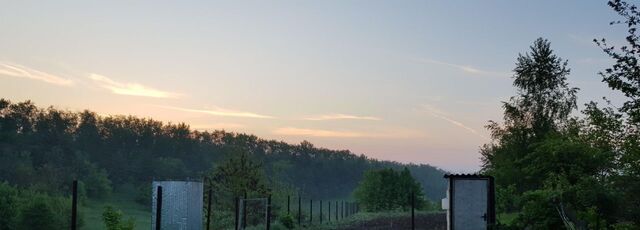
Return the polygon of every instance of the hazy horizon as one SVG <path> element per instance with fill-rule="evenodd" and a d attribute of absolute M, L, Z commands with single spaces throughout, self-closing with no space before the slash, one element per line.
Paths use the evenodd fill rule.
<path fill-rule="evenodd" d="M 479 146 L 490 141 L 485 126 L 488 120 L 502 121 L 501 103 L 514 94 L 510 76 L 518 53 L 524 53 L 537 37 L 547 38 L 558 56 L 568 60 L 572 71 L 568 81 L 579 89 L 579 109 L 586 102 L 606 96 L 618 102 L 619 95 L 613 95 L 597 74 L 612 63 L 591 40 L 595 38 L 609 38 L 615 44 L 620 44 L 623 31 L 608 24 L 617 17 L 604 2 L 566 1 L 515 2 L 507 1 L 479 2 L 417 2 L 352 1 L 210 2 L 97 2 L 92 1 L 32 2 L 6 3 L 0 11 L 0 97 L 15 101 L 31 100 L 41 107 L 49 106 L 76 111 L 88 109 L 103 115 L 134 115 L 169 122 L 184 122 L 199 130 L 224 129 L 292 143 L 308 140 L 317 146 L 333 149 L 345 149 L 377 159 L 419 164 L 424 163 L 455 172 L 471 172 L 480 169 Z"/>

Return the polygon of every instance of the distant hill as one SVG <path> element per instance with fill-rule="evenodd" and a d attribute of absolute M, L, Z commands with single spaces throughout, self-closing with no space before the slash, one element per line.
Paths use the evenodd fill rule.
<path fill-rule="evenodd" d="M 299 144 L 290 144 L 280 141 L 262 139 L 253 135 L 221 131 L 203 132 L 191 130 L 186 123 L 172 124 L 150 119 L 131 116 L 99 116 L 92 111 L 73 112 L 52 108 L 39 108 L 30 101 L 15 103 L 0 98 L 0 179 L 19 186 L 38 188 L 51 191 L 68 191 L 68 182 L 79 177 L 88 183 L 87 192 L 92 193 L 92 188 L 109 183 L 107 177 L 113 187 L 128 183 L 137 185 L 147 183 L 153 179 L 172 179 L 199 178 L 229 156 L 241 152 L 246 152 L 254 159 L 262 163 L 269 178 L 293 185 L 306 195 L 317 198 L 349 197 L 366 170 L 389 167 L 396 168 L 408 167 L 416 179 L 422 183 L 426 196 L 435 201 L 445 196 L 446 185 L 443 177 L 444 171 L 429 165 L 419 165 L 377 160 L 354 154 L 347 150 L 333 150 L 316 147 L 305 141 Z"/>

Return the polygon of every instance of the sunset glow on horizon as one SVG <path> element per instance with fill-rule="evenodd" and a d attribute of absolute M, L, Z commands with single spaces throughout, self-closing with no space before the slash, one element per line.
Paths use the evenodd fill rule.
<path fill-rule="evenodd" d="M 0 97 L 16 102 L 30 100 L 42 107 L 52 106 L 73 111 L 88 109 L 102 115 L 134 115 L 173 123 L 184 122 L 196 130 L 223 130 L 256 135 L 261 138 L 296 143 L 306 140 L 318 147 L 347 150 L 377 159 L 431 165 L 454 172 L 474 172 L 481 168 L 479 147 L 490 142 L 490 135 L 484 126 L 491 120 L 502 121 L 502 102 L 514 95 L 511 76 L 518 53 L 524 53 L 537 37 L 546 37 L 558 56 L 568 59 L 571 70 L 568 82 L 582 90 L 578 93 L 579 106 L 608 94 L 615 104 L 620 96 L 609 90 L 597 74 L 612 63 L 591 40 L 619 33 L 607 23 L 616 17 L 604 2 L 590 1 L 543 2 L 417 1 L 356 1 L 200 2 L 144 1 L 140 2 L 82 1 L 44 2 L 20 1 L 0 7 Z M 571 11 L 578 3 L 583 10 Z"/>

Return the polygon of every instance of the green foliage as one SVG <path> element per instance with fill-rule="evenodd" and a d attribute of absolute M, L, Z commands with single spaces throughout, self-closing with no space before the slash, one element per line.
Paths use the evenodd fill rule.
<path fill-rule="evenodd" d="M 151 205 L 151 200 L 152 192 L 151 185 L 146 183 L 143 183 L 136 188 L 136 194 L 135 201 L 140 204 L 145 205 Z"/>
<path fill-rule="evenodd" d="M 518 213 L 510 226 L 520 229 L 530 228 L 535 229 L 586 228 L 594 229 L 607 228 L 610 223 L 615 223 L 618 202 L 613 188 L 617 144 L 621 137 L 618 130 L 622 126 L 618 116 L 611 110 L 601 110 L 592 102 L 583 113 L 586 115 L 585 119 L 570 118 L 569 115 L 575 106 L 577 88 L 569 88 L 566 80 L 569 70 L 566 62 L 555 56 L 546 40 L 538 39 L 531 48 L 531 53 L 519 56 L 515 71 L 514 82 L 519 94 L 504 104 L 504 125 L 492 122 L 488 126 L 493 138 L 492 143 L 484 146 L 482 150 L 484 164 L 483 171 L 494 176 L 497 184 L 497 207 L 499 212 Z"/>
<path fill-rule="evenodd" d="M 270 193 L 266 183 L 266 179 L 261 165 L 250 159 L 248 155 L 244 152 L 240 151 L 215 169 L 211 176 L 212 179 L 217 191 L 229 191 L 233 196 L 231 197 L 240 197 L 246 194 L 255 194 L 265 196 Z"/>
<path fill-rule="evenodd" d="M 112 207 L 110 206 L 106 206 L 102 214 L 103 220 L 107 230 L 133 230 L 135 227 L 135 220 L 132 218 L 127 219 L 129 220 L 123 221 L 123 215 L 122 211 L 118 210 L 116 210 Z"/>
<path fill-rule="evenodd" d="M 112 191 L 111 181 L 109 180 L 107 172 L 103 169 L 99 169 L 95 167 L 91 167 L 87 175 L 83 178 L 82 182 L 84 183 L 84 187 L 86 190 L 87 195 L 91 198 L 103 199 L 108 197 Z"/>
<path fill-rule="evenodd" d="M 16 229 L 68 229 L 71 212 L 71 203 L 70 199 L 57 196 L 53 196 L 41 193 L 35 192 L 29 189 L 19 189 L 3 181 L 0 185 L 0 229 L 5 229 L 9 230 Z M 83 216 L 79 214 L 78 221 L 78 225 L 83 226 Z"/>
<path fill-rule="evenodd" d="M 54 211 L 44 196 L 36 196 L 33 200 L 29 201 L 21 210 L 18 223 L 19 227 L 18 229 L 31 230 L 39 230 L 62 229 L 55 225 L 55 215 L 60 213 L 54 213 Z"/>
<path fill-rule="evenodd" d="M 620 195 L 618 218 L 617 222 L 626 224 L 615 225 L 619 227 L 631 222 L 640 227 L 640 197 L 637 195 L 640 191 L 640 154 L 640 62 L 640 38 L 637 31 L 640 20 L 640 13 L 636 5 L 620 0 L 610 0 L 607 4 L 623 19 L 611 22 L 612 25 L 623 25 L 628 30 L 624 40 L 627 44 L 615 47 L 608 45 L 605 39 L 593 40 L 615 62 L 612 66 L 599 73 L 604 81 L 611 89 L 621 92 L 628 99 L 618 110 L 609 105 L 609 108 L 598 108 L 593 102 L 588 111 L 590 115 L 595 115 L 593 121 L 598 125 L 601 132 L 597 132 L 595 137 L 601 137 L 595 141 L 599 144 L 606 143 L 610 151 L 615 154 L 614 158 L 615 170 L 611 170 L 610 181 Z"/>
<path fill-rule="evenodd" d="M 355 197 L 365 210 L 370 211 L 376 211 L 405 210 L 409 209 L 411 205 L 410 200 L 412 192 L 415 196 L 416 209 L 422 209 L 427 207 L 427 203 L 423 197 L 422 189 L 420 185 L 411 175 L 408 169 L 406 168 L 400 172 L 390 169 L 374 170 L 366 172 L 364 177 L 357 188 L 354 193 Z"/>
<path fill-rule="evenodd" d="M 293 229 L 295 226 L 295 224 L 293 216 L 289 214 L 283 214 L 285 215 L 280 215 L 280 217 L 278 219 L 281 224 L 287 229 Z"/>
<path fill-rule="evenodd" d="M 509 102 L 504 102 L 504 125 L 491 121 L 487 127 L 492 134 L 493 142 L 484 146 L 481 150 L 484 171 L 494 176 L 499 183 L 505 185 L 515 185 L 520 192 L 535 188 L 541 185 L 544 178 L 536 177 L 528 174 L 526 166 L 536 166 L 530 161 L 539 159 L 529 154 L 534 151 L 532 143 L 538 142 L 550 134 L 558 131 L 559 127 L 568 122 L 568 115 L 576 106 L 576 88 L 569 88 L 566 78 L 570 71 L 567 66 L 567 62 L 556 56 L 550 48 L 550 44 L 547 40 L 540 38 L 534 42 L 530 52 L 524 55 L 520 54 L 514 70 L 514 85 L 517 90 L 517 95 L 511 98 Z"/>
<path fill-rule="evenodd" d="M 0 182 L 0 229 L 5 229 L 10 230 L 16 228 L 16 222 L 17 216 L 19 212 L 19 208 L 18 191 L 14 188 L 9 185 L 5 182 Z"/>

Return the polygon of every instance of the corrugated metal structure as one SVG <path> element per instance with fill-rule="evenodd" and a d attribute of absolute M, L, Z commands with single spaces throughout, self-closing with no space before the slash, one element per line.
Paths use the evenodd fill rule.
<path fill-rule="evenodd" d="M 494 179 L 490 176 L 474 174 L 448 174 L 444 176 L 449 181 L 449 185 L 446 198 L 442 200 L 442 207 L 447 210 L 447 230 L 481 230 L 490 229 L 495 223 L 495 206 Z"/>
<path fill-rule="evenodd" d="M 174 230 L 201 230 L 203 226 L 203 183 L 191 181 L 154 181 L 152 184 L 152 229 L 156 229 L 157 188 L 161 185 L 162 189 L 161 222 L 161 229 Z"/>

